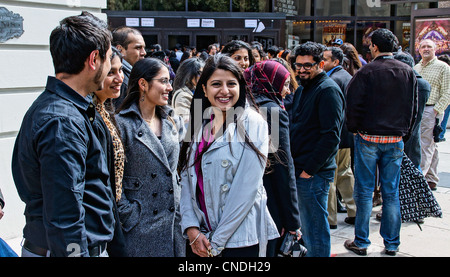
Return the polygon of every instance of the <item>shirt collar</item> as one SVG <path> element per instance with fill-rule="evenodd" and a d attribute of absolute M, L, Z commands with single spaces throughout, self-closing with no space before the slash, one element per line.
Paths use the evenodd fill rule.
<path fill-rule="evenodd" d="M 92 103 L 92 96 L 90 95 L 84 97 L 60 80 L 48 75 L 46 89 L 59 96 L 67 100 L 72 103 L 76 106 L 83 110 L 87 110 Z M 92 107 L 93 109 L 93 104 Z"/>
<path fill-rule="evenodd" d="M 327 72 L 326 73 L 329 77 L 336 69 L 341 68 L 343 67 L 339 65 L 335 67 Z"/>
<path fill-rule="evenodd" d="M 437 59 L 436 55 L 432 60 L 431 60 L 425 65 L 423 65 L 423 58 L 420 62 L 421 66 L 427 66 L 433 64 Z"/>

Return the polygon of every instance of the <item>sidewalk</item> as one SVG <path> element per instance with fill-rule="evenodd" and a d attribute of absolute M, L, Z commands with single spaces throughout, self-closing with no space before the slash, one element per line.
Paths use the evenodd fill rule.
<path fill-rule="evenodd" d="M 442 209 L 443 214 L 443 218 L 426 218 L 424 224 L 421 224 L 422 232 L 419 228 L 416 223 L 403 223 L 401 229 L 400 238 L 401 244 L 396 257 L 450 257 L 450 151 L 450 130 L 447 130 L 446 137 L 447 141 L 439 143 L 439 155 L 440 159 L 438 168 L 440 180 L 437 189 L 433 193 Z M 348 250 L 343 246 L 345 240 L 354 238 L 354 226 L 344 222 L 346 215 L 342 213 L 338 215 L 338 228 L 331 231 L 331 253 L 339 257 L 361 257 Z M 380 222 L 375 219 L 375 214 L 381 211 L 381 205 L 373 209 L 370 225 L 370 239 L 372 244 L 368 249 L 368 257 L 391 257 L 384 254 L 384 247 L 382 239 L 379 233 Z M 7 242 L 19 256 L 21 252 L 21 245 L 22 237 L 7 240 Z"/>
<path fill-rule="evenodd" d="M 440 180 L 437 189 L 433 193 L 439 204 L 443 213 L 442 218 L 425 218 L 424 224 L 421 224 L 422 232 L 416 223 L 403 223 L 401 228 L 399 252 L 396 257 L 450 257 L 450 152 L 450 129 L 448 129 L 445 136 L 447 141 L 438 143 L 439 151 L 439 161 L 438 172 Z M 331 253 L 336 255 L 336 257 L 361 257 L 346 249 L 343 245 L 345 240 L 350 239 L 354 239 L 354 226 L 343 222 L 347 214 L 338 214 L 338 228 L 331 231 Z M 381 206 L 373 208 L 370 226 L 370 234 L 369 238 L 372 244 L 368 249 L 368 257 L 391 257 L 384 254 L 384 247 L 382 238 L 379 233 L 380 227 L 380 222 L 375 219 L 375 215 L 381 211 Z"/>

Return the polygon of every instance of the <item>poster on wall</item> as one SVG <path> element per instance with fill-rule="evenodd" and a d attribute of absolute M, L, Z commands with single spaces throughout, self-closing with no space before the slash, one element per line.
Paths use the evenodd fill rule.
<path fill-rule="evenodd" d="M 337 39 L 341 39 L 343 41 L 347 40 L 346 39 L 346 30 L 347 24 L 345 23 L 331 23 L 327 24 L 324 24 L 323 28 L 322 37 L 322 42 L 324 45 L 331 46 L 331 43 Z"/>
<path fill-rule="evenodd" d="M 415 49 L 415 57 L 417 61 L 420 60 L 419 47 L 420 42 L 425 39 L 429 39 L 433 40 L 436 44 L 436 56 L 444 54 L 450 54 L 450 34 L 449 36 L 450 28 L 450 18 L 432 18 L 422 19 L 415 19 L 415 40 L 414 45 Z"/>
<path fill-rule="evenodd" d="M 401 42 L 402 50 L 406 52 L 410 52 L 410 44 L 411 32 L 410 27 L 411 27 L 409 22 L 405 23 L 402 24 L 402 38 Z"/>

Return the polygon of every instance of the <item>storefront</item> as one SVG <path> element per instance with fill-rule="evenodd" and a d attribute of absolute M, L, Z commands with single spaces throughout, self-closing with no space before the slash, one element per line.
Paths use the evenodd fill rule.
<path fill-rule="evenodd" d="M 177 43 L 187 46 L 195 46 L 198 50 L 207 49 L 210 44 L 218 42 L 222 44 L 234 39 L 239 39 L 247 42 L 258 41 L 267 47 L 274 45 L 283 45 L 285 40 L 285 22 L 286 16 L 282 13 L 246 13 L 238 12 L 234 13 L 226 12 L 177 12 L 133 11 L 106 11 L 110 26 L 114 28 L 125 25 L 139 29 L 143 35 L 147 46 L 154 44 L 160 44 L 163 49 L 173 49 Z"/>
<path fill-rule="evenodd" d="M 173 49 L 176 43 L 193 46 L 203 49 L 213 42 L 225 43 L 232 39 L 241 39 L 245 41 L 259 40 L 266 48 L 272 45 L 276 45 L 285 48 L 292 48 L 296 45 L 308 41 L 314 41 L 326 44 L 335 39 L 340 37 L 343 41 L 352 43 L 363 56 L 368 53 L 367 37 L 370 32 L 377 28 L 387 28 L 391 30 L 397 35 L 404 50 L 409 51 L 412 31 L 412 15 L 431 10 L 437 10 L 440 1 L 431 1 L 363 0 L 172 0 L 158 1 L 142 0 L 128 1 L 129 6 L 120 6 L 117 0 L 109 2 L 106 12 L 112 28 L 124 25 L 134 26 L 142 31 L 148 45 L 158 43 L 164 48 Z"/>

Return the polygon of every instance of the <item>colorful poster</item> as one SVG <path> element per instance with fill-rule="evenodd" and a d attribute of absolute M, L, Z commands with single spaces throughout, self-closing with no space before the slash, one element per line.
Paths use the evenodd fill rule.
<path fill-rule="evenodd" d="M 415 50 L 415 56 L 416 60 L 420 60 L 419 47 L 421 41 L 425 39 L 430 39 L 435 42 L 437 47 L 436 52 L 437 57 L 442 54 L 450 54 L 450 44 L 449 46 L 450 38 L 450 18 L 435 18 L 431 19 L 415 19 L 415 40 L 414 44 Z"/>
<path fill-rule="evenodd" d="M 325 45 L 331 46 L 331 44 L 334 40 L 339 39 L 340 39 L 344 42 L 345 42 L 346 36 L 346 32 L 347 24 L 345 23 L 331 23 L 329 24 L 324 24 L 323 28 L 322 39 L 322 43 Z"/>

